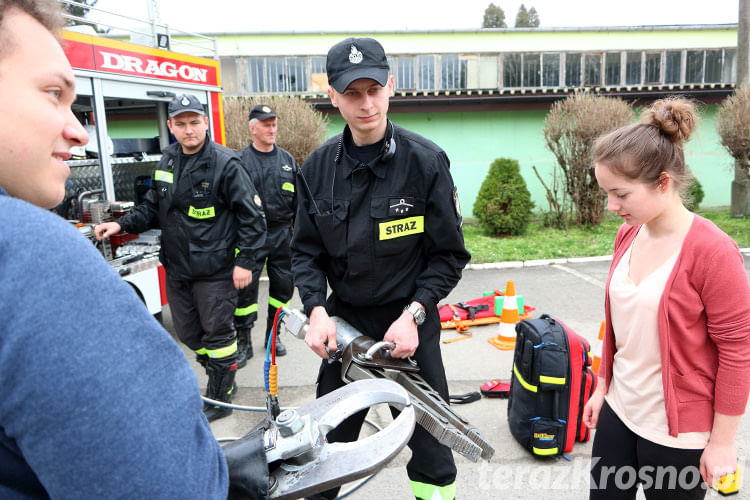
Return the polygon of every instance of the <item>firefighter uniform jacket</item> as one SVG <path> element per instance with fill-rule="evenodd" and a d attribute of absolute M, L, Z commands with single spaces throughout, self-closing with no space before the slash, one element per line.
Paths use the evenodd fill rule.
<path fill-rule="evenodd" d="M 289 226 L 295 217 L 297 199 L 295 186 L 297 167 L 294 159 L 289 152 L 277 146 L 270 152 L 262 152 L 255 149 L 252 145 L 248 146 L 237 152 L 261 198 L 268 227 L 281 225 Z"/>
<path fill-rule="evenodd" d="M 239 159 L 233 151 L 206 138 L 205 146 L 189 160 L 183 153 L 179 142 L 165 148 L 162 158 L 154 171 L 150 187 L 143 202 L 117 221 L 123 230 L 132 233 L 140 233 L 152 227 L 160 227 L 162 231 L 160 259 L 170 277 L 179 280 L 218 280 L 231 278 L 235 264 L 251 271 L 256 254 L 264 245 L 266 227 L 260 199 Z"/>
<path fill-rule="evenodd" d="M 347 154 L 346 144 L 352 142 L 348 125 L 343 133 L 327 141 L 307 159 L 298 178 L 299 200 L 295 230 L 292 242 L 292 263 L 294 278 L 306 311 L 325 305 L 326 277 L 337 298 L 354 306 L 377 306 L 399 300 L 405 303 L 416 300 L 429 311 L 454 288 L 471 256 L 464 247 L 457 193 L 449 169 L 449 161 L 445 152 L 434 143 L 389 122 L 383 152 L 368 164 L 361 164 Z"/>

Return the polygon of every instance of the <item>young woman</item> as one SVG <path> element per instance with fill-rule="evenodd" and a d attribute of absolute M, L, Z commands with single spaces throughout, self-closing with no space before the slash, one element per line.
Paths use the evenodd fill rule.
<path fill-rule="evenodd" d="M 693 104 L 680 98 L 656 101 L 639 123 L 620 128 L 597 139 L 592 156 L 598 183 L 607 195 L 608 209 L 625 219 L 616 237 L 605 299 L 606 329 L 598 388 L 584 409 L 584 423 L 597 429 L 593 445 L 590 499 L 634 499 L 639 483 L 649 500 L 665 498 L 700 499 L 719 476 L 735 471 L 737 465 L 733 440 L 747 402 L 750 385 L 750 287 L 738 246 L 713 223 L 685 209 L 681 195 L 689 176 L 685 166 L 683 144 L 695 129 L 697 117 Z"/>

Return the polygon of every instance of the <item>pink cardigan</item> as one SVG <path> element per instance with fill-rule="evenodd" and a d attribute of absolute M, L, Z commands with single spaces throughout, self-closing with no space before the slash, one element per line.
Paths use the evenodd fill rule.
<path fill-rule="evenodd" d="M 710 221 L 696 215 L 683 244 L 681 252 L 668 279 L 659 304 L 658 325 L 664 395 L 669 434 L 676 437 L 678 433 L 711 431 L 714 412 L 730 415 L 744 414 L 750 390 L 750 287 L 741 254 L 735 242 Z M 605 379 L 607 389 L 611 379 L 615 345 L 610 313 L 609 286 L 613 271 L 633 240 L 640 227 L 623 224 L 618 231 L 606 291 L 605 305 L 606 327 L 599 376 Z"/>

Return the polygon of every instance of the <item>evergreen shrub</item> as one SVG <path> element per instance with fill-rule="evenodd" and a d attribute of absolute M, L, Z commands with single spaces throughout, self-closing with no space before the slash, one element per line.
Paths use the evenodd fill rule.
<path fill-rule="evenodd" d="M 692 177 L 687 188 L 686 193 L 685 199 L 686 203 L 686 207 L 691 211 L 698 211 L 700 204 L 704 198 L 705 194 L 700 183 L 696 177 Z"/>
<path fill-rule="evenodd" d="M 523 233 L 529 221 L 534 203 L 533 203 L 525 181 L 521 175 L 518 161 L 505 158 L 498 158 L 491 165 L 488 173 L 479 190 L 473 209 L 474 216 L 478 218 L 481 225 L 494 235 L 518 235 Z"/>

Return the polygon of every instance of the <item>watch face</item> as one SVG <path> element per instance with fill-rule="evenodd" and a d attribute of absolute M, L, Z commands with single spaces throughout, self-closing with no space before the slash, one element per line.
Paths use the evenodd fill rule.
<path fill-rule="evenodd" d="M 419 325 L 423 324 L 424 320 L 426 319 L 426 315 L 425 311 L 420 308 L 415 306 L 414 308 L 410 307 L 409 309 L 412 314 L 413 314 L 414 318 L 416 324 Z"/>
<path fill-rule="evenodd" d="M 422 325 L 424 322 L 426 318 L 426 313 L 420 309 L 415 315 L 415 320 L 418 325 Z"/>

